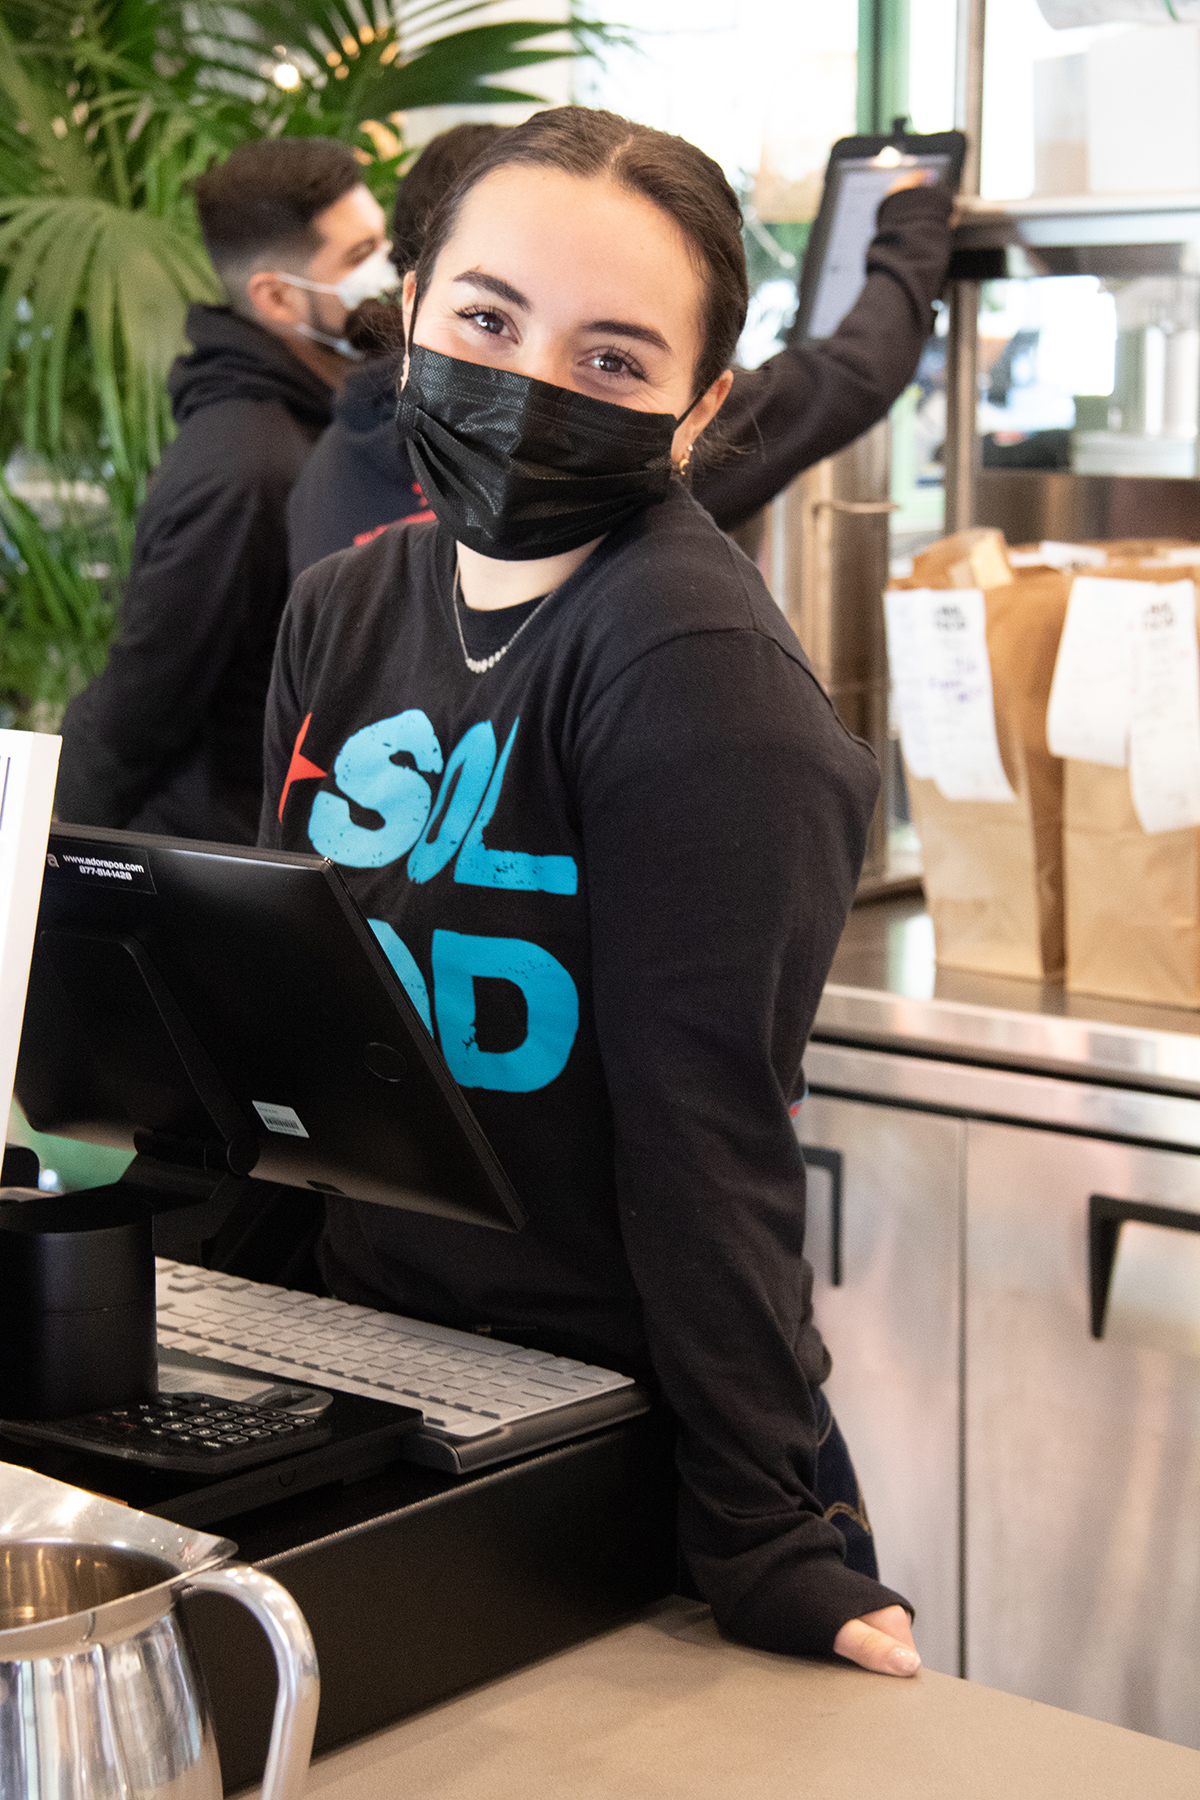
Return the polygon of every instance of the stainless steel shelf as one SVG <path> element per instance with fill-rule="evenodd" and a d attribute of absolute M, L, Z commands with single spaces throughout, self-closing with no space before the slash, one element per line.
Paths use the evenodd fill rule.
<path fill-rule="evenodd" d="M 1200 1100 L 1200 1039 L 1175 1033 L 1149 1031 L 938 999 L 927 1001 L 833 985 L 825 991 L 814 1028 L 814 1037 L 826 1042 L 891 1048 L 921 1055 L 940 1053 L 953 1061 L 1050 1074 L 1078 1081 L 1089 1079 L 1147 1088 L 1159 1093 L 1184 1092 Z"/>
<path fill-rule="evenodd" d="M 900 1106 L 926 1108 L 973 1118 L 1041 1127 L 1093 1138 L 1101 1137 L 1142 1144 L 1200 1152 L 1200 1096 L 1188 1098 L 1026 1072 L 978 1066 L 967 1060 L 940 1060 L 816 1042 L 811 1044 L 804 1063 L 811 1093 L 873 1100 Z"/>
<path fill-rule="evenodd" d="M 920 903 L 909 900 L 865 906 L 852 913 L 813 1026 L 814 1044 L 884 1050 L 894 1057 L 920 1058 L 1050 1077 L 1060 1094 L 1066 1081 L 1200 1101 L 1200 1014 L 1067 993 L 1061 986 L 936 968 L 930 920 Z M 811 1056 L 805 1061 L 811 1083 L 815 1078 Z"/>
<path fill-rule="evenodd" d="M 986 249 L 1020 246 L 1030 250 L 1100 246 L 1182 245 L 1200 241 L 1200 192 L 1144 195 L 1040 197 L 1001 202 L 966 197 L 959 201 L 960 221 L 955 233 L 955 248 Z"/>

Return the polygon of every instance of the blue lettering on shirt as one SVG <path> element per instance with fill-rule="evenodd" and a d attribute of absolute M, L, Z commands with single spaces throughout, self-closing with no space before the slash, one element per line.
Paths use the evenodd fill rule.
<path fill-rule="evenodd" d="M 447 764 L 437 799 L 422 833 L 409 857 L 407 866 L 410 879 L 424 883 L 442 870 L 458 851 L 488 790 L 496 753 L 496 740 L 492 725 L 487 721 L 469 728 L 455 748 Z"/>
<path fill-rule="evenodd" d="M 442 1052 L 455 1079 L 463 1086 L 510 1092 L 529 1092 L 548 1086 L 564 1069 L 579 1027 L 578 991 L 566 969 L 544 949 L 518 939 L 471 936 L 436 929 L 432 942 L 435 1005 Z M 518 1047 L 502 1052 L 482 1051 L 476 1040 L 475 977 L 508 980 L 520 988 L 528 1010 L 526 1036 Z"/>
<path fill-rule="evenodd" d="M 578 874 L 575 858 L 563 855 L 533 855 L 525 852 L 490 850 L 483 844 L 483 834 L 495 811 L 508 761 L 517 733 L 519 719 L 513 726 L 485 794 L 463 843 L 455 868 L 455 882 L 488 887 L 529 890 L 571 895 L 577 892 Z"/>
<path fill-rule="evenodd" d="M 384 921 L 371 918 L 368 922 L 413 1005 L 421 1017 L 428 1032 L 433 1036 L 433 1027 L 427 986 L 416 960 L 392 927 Z"/>
<path fill-rule="evenodd" d="M 419 769 L 435 773 L 442 771 L 441 747 L 426 714 L 414 709 L 363 728 L 348 739 L 334 762 L 334 774 L 341 794 L 382 816 L 383 826 L 374 829 L 353 823 L 348 802 L 340 796 L 318 791 L 310 814 L 309 838 L 317 852 L 346 867 L 379 869 L 395 861 L 415 844 L 430 814 L 431 800 L 429 784 L 413 769 L 393 763 L 392 756 L 407 752 Z"/>
<path fill-rule="evenodd" d="M 333 765 L 339 793 L 317 792 L 308 823 L 313 848 L 347 868 L 382 869 L 407 855 L 406 873 L 413 882 L 425 884 L 454 862 L 454 880 L 463 885 L 570 896 L 578 891 L 578 870 L 574 857 L 491 849 L 482 838 L 495 813 L 519 724 L 514 722 L 498 760 L 494 726 L 486 720 L 469 727 L 443 766 L 441 747 L 427 714 L 414 709 L 364 727 L 346 740 Z M 546 950 L 522 939 L 467 935 L 437 928 L 432 938 L 432 982 L 428 983 L 414 956 L 390 923 L 372 918 L 370 926 L 431 1036 L 435 1026 L 449 1068 L 461 1086 L 526 1093 L 549 1085 L 565 1068 L 579 1027 L 579 996 L 569 972 Z M 481 1050 L 477 1039 L 476 978 L 510 981 L 521 991 L 526 1007 L 526 1034 L 520 1045 L 505 1051 Z M 360 825 L 351 817 L 349 801 L 380 816 L 380 826 Z M 423 774 L 443 774 L 436 800 Z M 405 754 L 415 767 L 392 760 Z"/>

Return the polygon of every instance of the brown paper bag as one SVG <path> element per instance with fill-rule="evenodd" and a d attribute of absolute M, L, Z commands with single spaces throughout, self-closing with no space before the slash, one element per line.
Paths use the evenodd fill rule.
<path fill-rule="evenodd" d="M 1008 560 L 1004 535 L 998 529 L 978 527 L 970 529 L 938 541 L 914 557 L 911 580 L 903 584 L 921 588 L 984 589 L 1006 585 L 1016 578 Z"/>
<path fill-rule="evenodd" d="M 1069 760 L 1064 767 L 1064 862 L 1067 957 L 1066 984 L 1071 989 L 1105 996 L 1186 1007 L 1200 1007 L 1200 827 L 1149 835 L 1141 828 L 1132 801 L 1129 770 Z M 1115 562 L 1089 573 L 1126 579 L 1171 581 L 1190 578 L 1188 568 L 1148 568 L 1139 561 Z"/>
<path fill-rule="evenodd" d="M 1128 770 L 1069 760 L 1065 776 L 1064 835 L 1068 988 L 1097 995 L 1200 1008 L 1200 831 L 1194 829 L 1156 834 L 1145 834 L 1133 808 Z"/>
<path fill-rule="evenodd" d="M 1109 566 L 1119 562 L 1139 562 L 1143 559 L 1155 559 L 1163 557 L 1168 551 L 1189 547 L 1189 541 L 1181 538 L 1144 538 L 1146 539 L 1072 540 L 1087 548 L 1094 548 L 1104 552 Z M 1009 546 L 1011 553 L 1029 557 L 1040 550 L 1040 543 L 1032 542 Z M 1100 564 L 1093 567 L 1081 568 L 1074 572 L 1084 574 L 1112 574 L 1112 567 Z M 1187 576 L 1187 567 L 1176 566 L 1176 578 Z M 1045 568 L 1050 564 L 1026 565 L 1026 567 Z"/>
<path fill-rule="evenodd" d="M 1016 798 L 1012 801 L 953 801 L 943 798 L 933 781 L 907 776 L 913 822 L 922 845 L 925 895 L 933 921 L 936 959 L 941 966 L 1030 978 L 1061 979 L 1064 963 L 1062 832 L 1062 763 L 1047 750 L 1044 721 L 1070 584 L 1068 576 L 1038 569 L 985 592 L 987 635 L 999 751 Z M 895 585 L 917 587 L 936 585 L 917 578 L 915 562 L 913 577 Z"/>

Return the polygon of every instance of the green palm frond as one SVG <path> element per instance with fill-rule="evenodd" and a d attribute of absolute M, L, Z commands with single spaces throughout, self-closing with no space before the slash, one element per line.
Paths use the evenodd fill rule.
<path fill-rule="evenodd" d="M 538 41 L 553 35 L 562 36 L 562 25 L 526 21 L 470 27 L 427 43 L 408 60 L 397 59 L 393 64 L 368 71 L 356 97 L 366 116 L 385 117 L 396 111 L 406 111 L 432 104 L 479 104 L 499 101 L 536 102 L 539 97 L 522 90 L 501 86 L 494 78 L 501 74 L 562 58 L 569 50 L 535 47 Z"/>
<path fill-rule="evenodd" d="M 282 134 L 326 134 L 353 146 L 376 196 L 387 204 L 406 157 L 404 118 L 419 107 L 538 101 L 514 79 L 516 72 L 627 40 L 607 27 L 580 20 L 493 22 L 490 0 L 0 0 L 0 471 L 18 446 L 47 460 L 51 482 L 105 483 L 109 511 L 53 525 L 25 506 L 0 482 L 0 714 L 23 692 L 28 703 L 59 705 L 102 660 L 118 577 L 127 565 L 135 508 L 173 426 L 165 386 L 191 300 L 219 300 L 221 290 L 203 249 L 190 190 L 196 176 L 243 141 Z M 297 70 L 290 90 L 272 78 L 284 58 Z"/>
<path fill-rule="evenodd" d="M 17 498 L 0 476 L 0 721 L 54 730 L 65 704 L 103 665 L 116 613 L 115 542 L 111 526 L 98 531 L 69 516 L 45 525 L 28 505 Z M 96 562 L 98 548 L 112 560 Z"/>
<path fill-rule="evenodd" d="M 593 51 L 608 42 L 624 41 L 605 26 L 580 20 L 483 22 L 492 9 L 487 0 L 414 0 L 370 7 L 361 0 L 242 0 L 235 13 L 207 4 L 198 13 L 210 56 L 243 78 L 257 71 L 263 80 L 262 105 L 273 107 L 288 132 L 320 130 L 352 140 L 364 118 L 380 119 L 428 105 L 493 104 L 499 100 L 537 103 L 539 95 L 495 81 L 496 76 Z M 300 84 L 288 94 L 272 87 L 268 72 L 282 50 L 301 74 Z"/>
<path fill-rule="evenodd" d="M 25 138 L 38 166 L 66 193 L 90 193 L 95 186 L 94 168 L 79 130 L 67 116 L 60 90 L 37 78 L 39 71 L 29 68 L 28 59 L 21 57 L 4 19 L 0 17 L 0 93 L 4 98 L 13 136 Z"/>
<path fill-rule="evenodd" d="M 172 428 L 163 385 L 190 300 L 219 298 L 219 287 L 200 246 L 189 189 L 197 174 L 247 136 L 321 132 L 354 144 L 373 184 L 384 198 L 403 162 L 403 141 L 377 125 L 428 105 L 536 100 L 505 77 L 571 53 L 604 28 L 531 20 L 488 23 L 485 0 L 148 0 L 5 0 L 0 31 L 0 150 L 0 463 L 16 441 L 53 454 L 62 450 L 71 371 L 86 355 L 98 435 L 117 474 L 138 486 Z M 291 58 L 303 79 L 288 93 L 268 78 L 282 56 Z"/>
<path fill-rule="evenodd" d="M 117 472 L 130 478 L 154 465 L 169 427 L 164 380 L 182 341 L 184 316 L 189 301 L 219 299 L 219 288 L 201 246 L 170 220 L 91 196 L 51 195 L 0 200 L 0 266 L 8 272 L 0 296 L 0 363 L 23 387 L 22 436 L 28 446 L 62 447 L 63 380 L 73 329 L 84 329 L 107 453 Z"/>

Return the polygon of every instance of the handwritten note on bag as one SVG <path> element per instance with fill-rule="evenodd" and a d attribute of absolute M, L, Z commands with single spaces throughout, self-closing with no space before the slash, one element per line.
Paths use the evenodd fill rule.
<path fill-rule="evenodd" d="M 1200 655 L 1197 648 L 1195 587 L 1191 581 L 1158 583 L 1079 577 L 1073 584 L 1051 691 L 1047 721 L 1047 742 L 1053 755 L 1129 769 L 1133 806 L 1143 830 L 1151 834 L 1200 826 Z"/>
<path fill-rule="evenodd" d="M 1200 657 L 1198 653 L 1194 585 L 1186 581 L 1156 586 L 1138 602 L 1134 692 L 1130 728 L 1130 777 L 1133 805 L 1144 831 L 1156 834 L 1200 825 Z"/>
<path fill-rule="evenodd" d="M 986 640 L 986 603 L 981 589 L 913 590 L 890 590 L 884 595 L 889 661 L 894 681 L 903 752 L 911 772 L 918 777 L 932 777 L 944 799 L 1009 802 L 1015 798 L 1004 771 L 997 742 L 991 669 Z"/>

